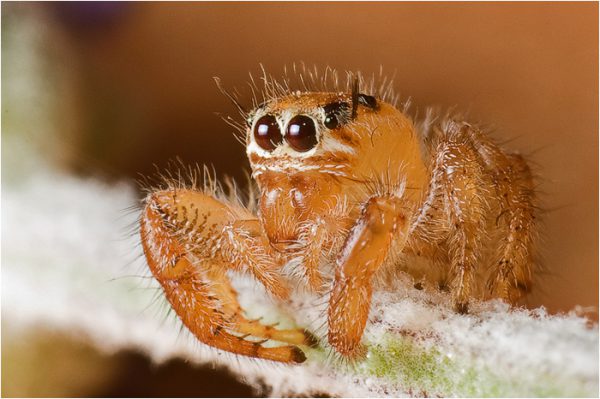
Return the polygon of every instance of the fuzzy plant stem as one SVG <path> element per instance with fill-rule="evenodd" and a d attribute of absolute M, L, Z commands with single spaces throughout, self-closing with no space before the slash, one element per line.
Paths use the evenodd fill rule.
<path fill-rule="evenodd" d="M 109 186 L 96 181 L 82 180 L 52 172 L 43 172 L 2 188 L 2 316 L 12 332 L 47 326 L 87 341 L 109 353 L 124 349 L 141 350 L 158 363 L 180 356 L 192 362 L 226 366 L 244 381 L 273 396 L 325 394 L 335 396 L 598 396 L 598 326 L 575 314 L 550 315 L 543 309 L 530 310 L 512 309 L 498 301 L 474 303 L 468 316 L 453 313 L 448 296 L 435 290 L 415 289 L 410 278 L 400 276 L 395 285 L 374 294 L 370 317 L 363 341 L 368 350 L 365 359 L 350 362 L 336 356 L 323 339 L 320 348 L 306 349 L 308 360 L 300 366 L 291 366 L 237 356 L 205 346 L 194 339 L 170 312 L 160 290 L 146 269 L 136 235 L 137 210 L 125 211 L 137 202 L 134 191 L 128 184 Z M 264 317 L 264 322 L 278 322 L 281 328 L 296 326 L 306 328 L 325 339 L 326 300 L 298 292 L 289 304 L 277 304 L 252 280 L 239 277 L 234 280 L 243 306 L 250 317 Z"/>

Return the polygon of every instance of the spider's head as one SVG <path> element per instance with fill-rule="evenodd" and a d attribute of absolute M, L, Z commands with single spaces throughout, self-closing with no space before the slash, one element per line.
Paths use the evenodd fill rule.
<path fill-rule="evenodd" d="M 298 226 L 307 219 L 312 219 L 335 206 L 339 196 L 355 178 L 360 159 L 369 155 L 363 150 L 364 126 L 380 111 L 380 103 L 373 97 L 361 94 L 314 92 L 297 92 L 265 102 L 250 113 L 247 120 L 246 150 L 253 170 L 253 176 L 261 189 L 259 204 L 261 217 L 267 233 L 273 243 L 282 243 L 294 241 L 298 233 Z"/>

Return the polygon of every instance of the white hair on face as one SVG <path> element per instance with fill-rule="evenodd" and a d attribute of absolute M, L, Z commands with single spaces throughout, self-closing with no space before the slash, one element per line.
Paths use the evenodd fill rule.
<path fill-rule="evenodd" d="M 255 154 L 265 159 L 271 159 L 284 158 L 288 156 L 301 159 L 305 159 L 317 154 L 318 145 L 312 149 L 308 151 L 304 152 L 300 152 L 296 151 L 288 145 L 285 141 L 277 147 L 277 148 L 270 152 L 261 148 L 252 138 L 247 147 L 246 151 L 248 155 Z"/>
<path fill-rule="evenodd" d="M 265 159 L 273 159 L 282 158 L 288 156 L 295 158 L 302 159 L 310 158 L 310 157 L 327 153 L 343 153 L 352 155 L 356 153 L 356 150 L 352 147 L 328 135 L 324 135 L 316 146 L 311 150 L 304 152 L 297 151 L 290 147 L 285 141 L 274 150 L 270 152 L 261 148 L 252 138 L 248 144 L 246 151 L 249 156 L 253 154 Z"/>
<path fill-rule="evenodd" d="M 324 135 L 320 146 L 322 151 L 325 152 L 338 153 L 355 154 L 356 152 L 355 148 L 351 146 L 346 144 L 330 135 Z"/>

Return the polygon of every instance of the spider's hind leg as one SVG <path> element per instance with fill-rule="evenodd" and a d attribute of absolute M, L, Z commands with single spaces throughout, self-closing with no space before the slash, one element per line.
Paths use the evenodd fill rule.
<path fill-rule="evenodd" d="M 463 143 L 449 143 L 441 155 L 444 159 L 444 181 L 443 190 L 448 213 L 450 226 L 448 242 L 451 264 L 452 288 L 455 310 L 460 313 L 466 313 L 472 292 L 477 264 L 481 256 L 481 236 L 483 232 L 485 214 L 483 174 L 483 170 L 471 148 Z"/>
<path fill-rule="evenodd" d="M 435 246 L 443 245 L 448 254 L 450 264 L 448 272 L 449 288 L 452 293 L 455 310 L 460 313 L 467 313 L 470 299 L 473 295 L 473 291 L 478 263 L 481 259 L 482 249 L 482 237 L 485 233 L 485 220 L 488 207 L 486 200 L 490 187 L 481 158 L 474 147 L 467 133 L 471 128 L 468 124 L 448 121 L 438 133 L 438 140 L 434 147 L 434 156 L 432 160 L 430 184 L 422 205 L 411 231 L 411 246 L 425 248 L 426 252 L 435 253 Z"/>
<path fill-rule="evenodd" d="M 477 150 L 489 178 L 490 192 L 489 201 L 494 219 L 493 228 L 498 237 L 491 263 L 491 271 L 488 281 L 488 292 L 493 297 L 499 297 L 512 304 L 516 304 L 518 300 L 531 290 L 532 282 L 532 268 L 535 262 L 534 245 L 537 203 L 532 174 L 524 158 L 517 154 L 507 154 L 487 136 L 477 129 L 470 127 L 464 131 L 472 146 Z"/>
<path fill-rule="evenodd" d="M 279 298 L 285 298 L 288 294 L 288 287 L 279 272 L 279 264 L 269 250 L 260 232 L 252 229 L 256 224 L 253 215 L 244 208 L 220 201 L 202 192 L 190 190 L 167 190 L 153 193 L 147 198 L 141 221 L 142 244 L 150 269 L 163 288 L 166 297 L 184 324 L 202 343 L 238 354 L 284 362 L 303 362 L 306 356 L 296 345 L 313 343 L 313 339 L 301 330 L 278 330 L 244 318 L 237 297 L 226 274 L 227 270 L 246 270 L 262 283 L 270 293 Z M 292 344 L 278 347 L 263 347 L 264 341 L 271 339 Z M 246 339 L 250 334 L 262 341 Z"/>
<path fill-rule="evenodd" d="M 521 156 L 516 154 L 503 155 L 494 175 L 495 185 L 499 202 L 499 213 L 496 224 L 502 233 L 502 237 L 492 264 L 492 271 L 488 283 L 488 287 L 492 296 L 499 297 L 512 304 L 516 304 L 519 299 L 531 291 L 532 283 L 532 266 L 535 262 L 534 251 L 536 197 L 533 180 L 529 167 Z"/>

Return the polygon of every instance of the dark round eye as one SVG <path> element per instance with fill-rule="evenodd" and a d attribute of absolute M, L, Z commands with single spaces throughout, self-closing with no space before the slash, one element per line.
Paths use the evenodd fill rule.
<path fill-rule="evenodd" d="M 268 151 L 274 150 L 278 145 L 282 143 L 282 135 L 275 117 L 271 115 L 264 115 L 256 122 L 253 133 L 256 143 L 262 148 Z"/>
<path fill-rule="evenodd" d="M 349 114 L 350 110 L 350 106 L 346 102 L 340 101 L 335 101 L 324 106 L 323 109 L 325 113 L 324 125 L 329 129 L 335 129 L 341 126 L 346 118 L 343 116 Z"/>
<path fill-rule="evenodd" d="M 286 140 L 293 149 L 300 152 L 305 152 L 315 147 L 317 143 L 317 133 L 315 124 L 312 118 L 304 115 L 297 115 L 291 119 L 288 125 L 285 136 Z"/>
<path fill-rule="evenodd" d="M 339 122 L 337 116 L 334 114 L 329 114 L 331 115 L 326 115 L 324 122 L 324 125 L 329 129 L 334 129 L 338 127 L 339 126 Z"/>

